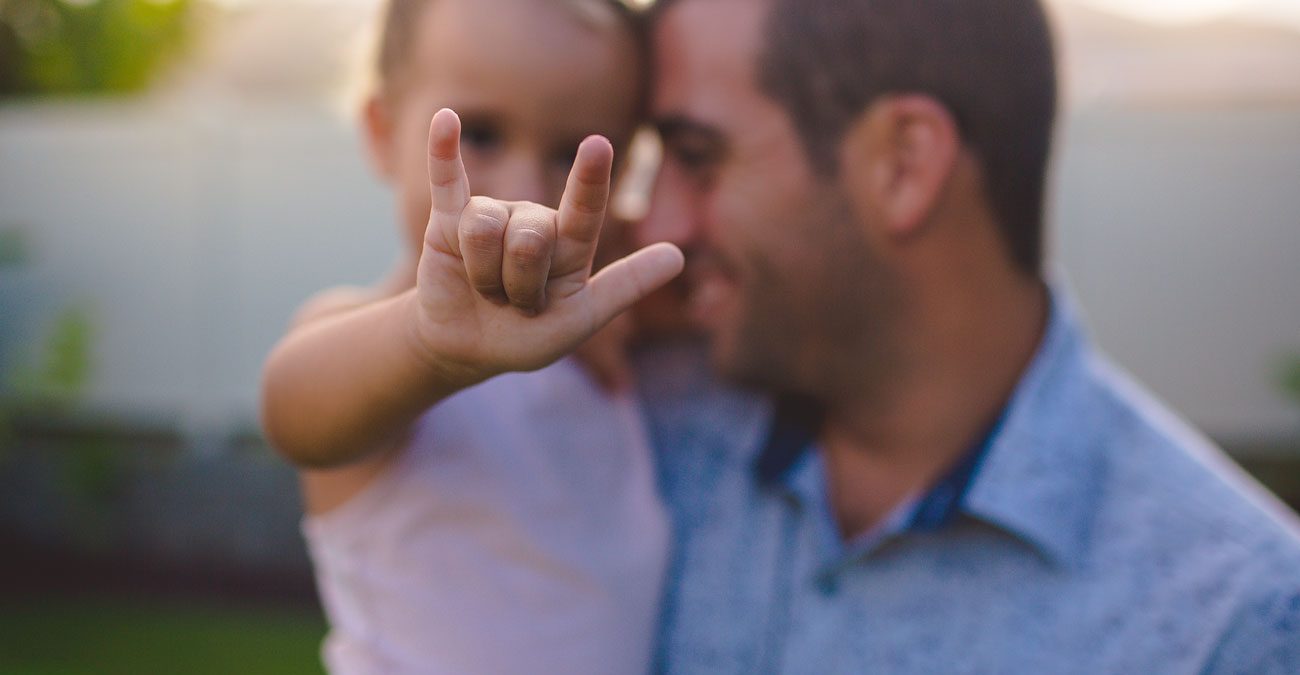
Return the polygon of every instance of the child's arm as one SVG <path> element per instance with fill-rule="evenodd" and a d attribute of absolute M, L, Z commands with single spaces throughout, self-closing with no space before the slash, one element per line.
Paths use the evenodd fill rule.
<path fill-rule="evenodd" d="M 439 111 L 431 123 L 429 161 L 433 207 L 413 290 L 303 324 L 283 339 L 267 361 L 263 376 L 262 417 L 268 438 L 288 459 L 304 467 L 330 467 L 350 463 L 399 442 L 419 414 L 446 396 L 504 371 L 540 369 L 564 355 L 631 304 L 681 271 L 682 254 L 667 244 L 641 250 L 590 277 L 591 264 L 608 197 L 612 150 L 604 139 L 589 139 L 581 145 L 558 211 L 531 204 L 502 202 L 480 197 L 472 199 L 459 152 L 460 121 L 449 111 Z"/>
<path fill-rule="evenodd" d="M 347 502 L 367 487 L 399 453 L 400 445 L 387 448 L 378 447 L 358 460 L 339 467 L 323 470 L 301 469 L 299 473 L 302 497 L 306 511 L 313 514 L 325 513 Z M 291 325 L 291 331 L 296 331 L 306 324 L 345 312 L 355 310 L 371 303 L 391 297 L 413 287 L 418 259 L 416 252 L 402 260 L 400 265 L 385 280 L 373 287 L 339 287 L 322 292 L 310 299 L 296 314 Z"/>

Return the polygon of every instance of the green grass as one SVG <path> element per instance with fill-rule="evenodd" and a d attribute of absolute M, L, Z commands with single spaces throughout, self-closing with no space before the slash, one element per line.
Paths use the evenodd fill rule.
<path fill-rule="evenodd" d="M 104 675 L 157 673 L 216 674 L 320 674 L 319 645 L 326 629 L 323 620 L 315 613 L 259 609 L 216 609 L 187 604 L 118 600 L 61 600 L 48 602 L 32 600 L 22 603 L 0 605 L 0 672 L 9 675 Z"/>

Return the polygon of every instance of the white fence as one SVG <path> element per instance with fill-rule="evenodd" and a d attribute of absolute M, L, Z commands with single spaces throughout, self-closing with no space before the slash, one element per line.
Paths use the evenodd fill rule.
<path fill-rule="evenodd" d="M 30 259 L 20 268 L 0 268 L 0 322 L 8 323 L 10 340 L 33 340 L 43 321 L 68 302 L 88 301 L 98 331 L 91 403 L 111 412 L 179 418 L 192 433 L 220 432 L 253 420 L 259 365 L 293 308 L 313 290 L 338 282 L 363 282 L 380 275 L 397 251 L 393 214 L 383 188 L 370 176 L 349 123 L 323 108 L 303 104 L 256 108 L 220 102 L 139 102 L 0 105 L 0 228 L 24 232 Z M 1167 109 L 1096 108 L 1074 111 L 1063 130 L 1054 210 L 1059 254 L 1101 343 L 1191 420 L 1216 437 L 1253 442 L 1294 439 L 1300 431 L 1300 415 L 1274 385 L 1278 358 L 1300 345 L 1300 107 Z"/>

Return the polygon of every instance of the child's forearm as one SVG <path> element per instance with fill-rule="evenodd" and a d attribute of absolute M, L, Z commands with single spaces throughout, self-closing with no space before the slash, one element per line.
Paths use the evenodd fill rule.
<path fill-rule="evenodd" d="M 305 467 L 319 468 L 343 465 L 399 442 L 415 420 L 430 406 L 476 381 L 474 374 L 440 365 L 423 348 L 410 328 L 415 294 L 411 291 L 293 329 L 274 349 L 264 368 L 262 388 L 262 423 L 270 443 L 293 463 Z"/>

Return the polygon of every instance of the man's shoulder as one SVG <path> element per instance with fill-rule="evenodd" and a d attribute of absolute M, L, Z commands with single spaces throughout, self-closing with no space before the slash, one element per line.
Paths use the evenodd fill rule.
<path fill-rule="evenodd" d="M 1300 528 L 1295 513 L 1261 487 L 1210 441 L 1181 420 L 1131 378 L 1101 356 L 1088 363 L 1086 371 L 1094 402 L 1110 423 L 1097 427 L 1090 444 L 1100 457 L 1097 506 L 1091 526 L 1085 566 L 1093 571 L 1106 570 L 1107 583 L 1129 588 L 1131 601 L 1201 617 L 1203 636 L 1215 635 L 1214 659 L 1232 673 L 1249 664 L 1251 672 L 1284 672 L 1267 666 L 1270 660 L 1300 660 Z"/>
<path fill-rule="evenodd" d="M 1146 528 L 1160 528 L 1162 535 L 1147 541 L 1186 545 L 1211 544 L 1217 547 L 1241 546 L 1256 554 L 1266 545 L 1300 556 L 1300 524 L 1294 512 L 1263 488 L 1214 444 L 1171 411 L 1142 386 L 1105 358 L 1097 355 L 1086 363 L 1086 371 L 1100 417 L 1109 421 L 1095 429 L 1093 443 L 1102 460 L 1104 475 L 1101 514 Z"/>
<path fill-rule="evenodd" d="M 1145 643 L 1157 628 L 1165 645 L 1180 645 L 1192 662 L 1221 664 L 1215 672 L 1284 672 L 1267 664 L 1290 662 L 1294 668 L 1300 637 L 1300 528 L 1295 513 L 1261 487 L 1210 441 L 1182 420 L 1085 340 L 1080 340 L 1047 370 L 1029 394 L 1001 457 L 994 457 L 998 491 L 1031 495 L 1012 503 L 1034 511 L 1020 520 L 1037 526 L 1029 531 L 1064 546 L 1073 578 L 1092 600 L 1101 626 L 1120 608 L 1142 608 L 1105 631 L 1125 633 L 1134 645 Z"/>
<path fill-rule="evenodd" d="M 1059 301 L 1038 355 L 1021 382 L 973 488 L 972 498 L 979 513 L 1069 558 L 1080 556 L 1083 562 L 1118 564 L 1116 574 L 1146 566 L 1148 562 L 1175 558 L 1188 567 L 1203 559 L 1242 560 L 1256 555 L 1300 555 L 1300 527 L 1294 514 L 1248 476 L 1214 445 L 1180 419 L 1098 349 L 1077 320 L 1067 299 Z M 1212 572 L 1212 565 L 1199 565 L 1198 573 Z"/>

